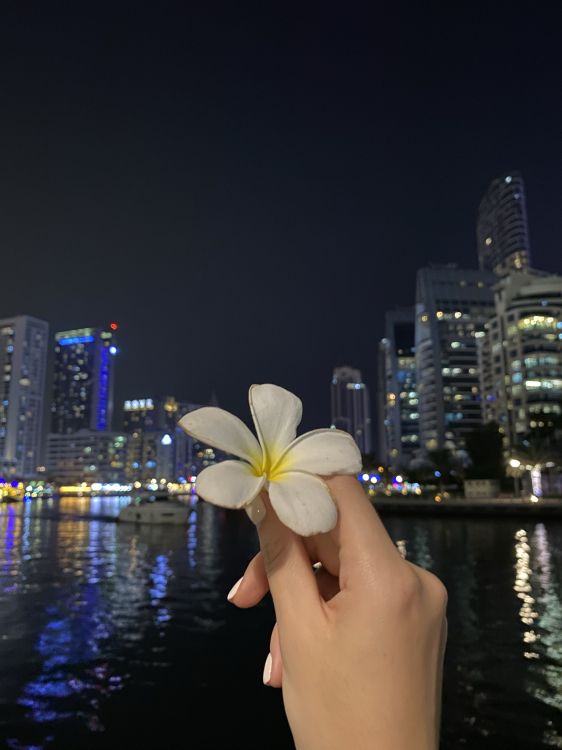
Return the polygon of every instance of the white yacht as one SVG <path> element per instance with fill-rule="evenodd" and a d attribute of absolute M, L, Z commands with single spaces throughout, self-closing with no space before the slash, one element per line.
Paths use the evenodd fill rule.
<path fill-rule="evenodd" d="M 131 503 L 120 511 L 117 519 L 121 522 L 144 524 L 169 524 L 180 525 L 187 524 L 190 512 L 189 506 L 176 499 L 171 499 L 167 494 L 155 492 L 156 493 L 138 493 L 132 499 Z"/>

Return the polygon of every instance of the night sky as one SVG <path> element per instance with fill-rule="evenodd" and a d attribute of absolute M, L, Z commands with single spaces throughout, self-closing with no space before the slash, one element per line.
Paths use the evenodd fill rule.
<path fill-rule="evenodd" d="M 374 396 L 377 346 L 386 309 L 413 303 L 416 269 L 432 260 L 476 266 L 475 219 L 478 202 L 489 181 L 500 173 L 519 168 L 526 182 L 533 262 L 537 267 L 561 273 L 561 117 L 558 3 L 536 2 L 404 3 L 389 11 L 389 3 L 316 5 L 254 2 L 142 3 L 3 3 L 0 15 L 0 275 L 0 317 L 22 312 L 47 319 L 55 330 L 119 321 L 118 399 L 166 393 L 201 402 L 216 390 L 221 405 L 245 416 L 248 384 L 275 381 L 303 397 L 306 428 L 329 424 L 329 384 L 333 365 L 348 364 L 361 368 Z"/>

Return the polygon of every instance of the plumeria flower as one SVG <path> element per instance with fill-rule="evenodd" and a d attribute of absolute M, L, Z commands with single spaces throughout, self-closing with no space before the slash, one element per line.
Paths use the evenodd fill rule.
<path fill-rule="evenodd" d="M 251 507 L 262 491 L 267 491 L 272 505 L 279 519 L 296 533 L 305 536 L 326 532 L 336 526 L 337 510 L 326 483 L 316 475 L 357 474 L 361 468 L 361 454 L 351 435 L 343 431 L 328 428 L 311 431 L 296 438 L 296 430 L 302 416 L 302 402 L 293 394 L 275 384 L 252 385 L 249 391 L 249 402 L 258 440 L 240 419 L 228 412 L 216 407 L 204 407 L 189 413 L 180 419 L 179 425 L 191 436 L 202 443 L 236 456 L 242 460 L 226 460 L 206 468 L 197 476 L 197 493 L 210 503 L 227 508 L 245 508 L 252 517 Z"/>

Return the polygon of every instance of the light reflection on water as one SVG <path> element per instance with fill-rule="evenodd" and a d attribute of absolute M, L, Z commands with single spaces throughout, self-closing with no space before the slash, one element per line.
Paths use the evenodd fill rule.
<path fill-rule="evenodd" d="M 112 520 L 129 498 L 68 498 L 0 506 L 0 739 L 9 749 L 147 747 L 162 741 L 164 732 L 186 732 L 186 709 L 192 736 L 207 738 L 190 745 L 197 748 L 262 748 L 266 731 L 268 748 L 292 748 L 277 691 L 262 689 L 260 677 L 272 616 L 268 605 L 244 613 L 227 604 L 224 596 L 256 549 L 255 532 L 243 514 L 231 514 L 194 502 L 188 528 L 120 525 Z M 449 589 L 449 641 L 444 692 L 443 748 L 562 748 L 562 606 L 560 588 L 562 573 L 562 524 L 492 520 L 386 517 L 385 524 L 407 558 L 439 574 Z M 208 705 L 217 707 L 222 720 L 208 723 Z M 251 704 L 253 721 L 240 725 Z M 243 740 L 238 743 L 229 726 L 237 726 Z"/>

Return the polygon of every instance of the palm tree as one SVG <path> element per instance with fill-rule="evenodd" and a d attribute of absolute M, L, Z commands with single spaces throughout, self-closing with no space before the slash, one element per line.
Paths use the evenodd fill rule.
<path fill-rule="evenodd" d="M 552 438 L 553 434 L 535 431 L 527 434 L 514 449 L 511 461 L 520 461 L 521 468 L 531 472 L 531 478 L 532 494 L 536 496 L 542 495 L 541 474 L 544 469 L 562 465 L 562 450 L 560 442 Z"/>

